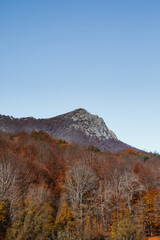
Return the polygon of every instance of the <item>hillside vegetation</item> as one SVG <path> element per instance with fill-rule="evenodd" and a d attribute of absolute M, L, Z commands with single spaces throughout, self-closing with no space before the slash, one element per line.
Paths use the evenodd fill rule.
<path fill-rule="evenodd" d="M 146 239 L 150 236 L 160 236 L 160 156 L 155 154 L 140 152 L 130 149 L 117 153 L 103 152 L 93 146 L 85 148 L 54 138 L 41 131 L 28 134 L 0 134 L 0 239 L 25 240 L 30 240 L 61 239 L 68 240 L 81 239 L 88 240 L 93 239 L 97 240 L 110 239 L 116 240 L 127 239 L 138 240 Z"/>

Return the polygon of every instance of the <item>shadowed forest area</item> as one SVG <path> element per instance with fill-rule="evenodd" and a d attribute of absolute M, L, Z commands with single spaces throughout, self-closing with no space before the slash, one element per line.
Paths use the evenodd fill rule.
<path fill-rule="evenodd" d="M 108 239 L 119 240 L 124 239 L 141 240 L 146 239 L 150 236 L 160 236 L 160 155 L 151 153 L 140 152 L 130 149 L 117 153 L 103 152 L 93 146 L 86 148 L 80 148 L 79 146 L 54 138 L 41 131 L 28 134 L 24 133 L 20 134 L 0 134 L 0 239 L 13 240 L 32 240 L 57 239 L 72 240 L 76 239 L 85 240 L 99 240 Z"/>

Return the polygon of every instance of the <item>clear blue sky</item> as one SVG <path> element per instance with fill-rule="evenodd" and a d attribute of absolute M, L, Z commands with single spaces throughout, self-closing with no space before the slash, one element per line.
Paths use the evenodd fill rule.
<path fill-rule="evenodd" d="M 160 152 L 160 113 L 159 109 L 160 101 L 160 0 L 136 0 L 132 1 L 126 0 L 46 0 L 28 0 L 24 1 L 10 0 L 0 0 L 0 7 L 0 107 L 0 113 L 16 117 L 33 116 L 39 118 L 50 117 L 82 107 L 90 112 L 102 116 L 108 127 L 114 131 L 120 140 L 142 149 Z"/>

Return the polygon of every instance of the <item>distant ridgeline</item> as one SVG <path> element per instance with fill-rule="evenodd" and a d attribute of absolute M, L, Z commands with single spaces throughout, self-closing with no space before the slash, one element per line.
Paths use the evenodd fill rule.
<path fill-rule="evenodd" d="M 117 139 L 116 135 L 107 127 L 103 119 L 97 116 L 98 115 L 93 115 L 88 112 L 84 109 L 78 109 L 65 114 L 51 118 L 45 119 L 37 119 L 32 117 L 22 118 L 16 118 L 8 116 L 0 115 L 0 131 L 10 133 L 26 132 L 29 133 L 33 131 L 43 131 L 47 133 L 52 137 L 62 139 L 68 142 L 74 143 L 85 147 L 92 145 L 100 149 L 105 151 L 116 152 L 130 148 L 134 148 L 130 146 Z"/>

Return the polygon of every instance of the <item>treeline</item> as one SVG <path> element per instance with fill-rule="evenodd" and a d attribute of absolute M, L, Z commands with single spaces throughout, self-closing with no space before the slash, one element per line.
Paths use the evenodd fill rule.
<path fill-rule="evenodd" d="M 140 240 L 144 239 L 148 236 L 160 235 L 160 156 L 156 154 L 137 152 L 131 149 L 115 154 L 107 152 L 102 152 L 98 149 L 92 146 L 86 149 L 81 148 L 75 145 L 66 142 L 62 140 L 54 139 L 45 133 L 41 132 L 34 132 L 30 134 L 20 134 L 14 135 L 4 134 L 0 133 L 0 239 L 13 240 L 34 240 L 57 239 L 72 240 L 76 239 L 91 240 L 109 239 L 118 240 L 125 239 Z"/>

